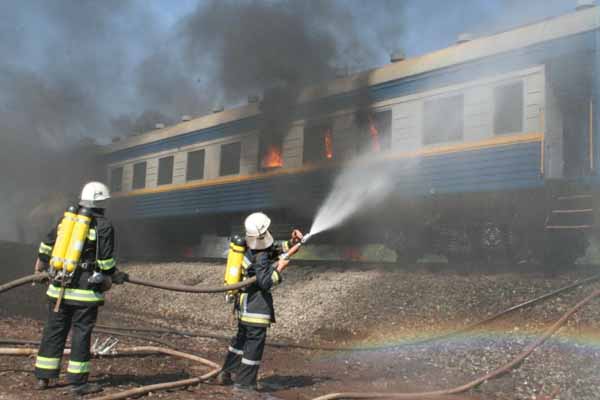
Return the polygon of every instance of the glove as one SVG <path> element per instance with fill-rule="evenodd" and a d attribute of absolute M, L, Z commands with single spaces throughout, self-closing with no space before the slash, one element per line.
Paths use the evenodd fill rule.
<path fill-rule="evenodd" d="M 126 281 L 127 281 L 129 277 L 127 273 L 117 270 L 111 275 L 112 281 L 115 284 L 122 284 Z"/>
<path fill-rule="evenodd" d="M 288 259 L 279 259 L 277 262 L 276 270 L 280 273 L 284 271 L 288 266 L 290 262 L 290 260 Z"/>
<path fill-rule="evenodd" d="M 90 283 L 94 289 L 101 292 L 105 292 L 109 290 L 112 286 L 112 281 L 110 277 L 100 272 L 94 272 L 94 274 L 88 279 L 88 283 Z"/>
<path fill-rule="evenodd" d="M 291 240 L 292 245 L 294 245 L 301 241 L 303 237 L 303 235 L 301 231 L 297 229 L 295 229 L 292 231 Z"/>

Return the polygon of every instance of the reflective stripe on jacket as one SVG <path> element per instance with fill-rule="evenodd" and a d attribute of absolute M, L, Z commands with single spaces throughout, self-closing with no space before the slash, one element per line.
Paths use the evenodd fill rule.
<path fill-rule="evenodd" d="M 100 292 L 95 291 L 90 289 L 75 289 L 66 287 L 63 299 L 87 304 L 102 303 L 104 302 L 104 295 Z M 58 299 L 60 293 L 61 287 L 54 284 L 51 284 L 46 292 L 47 296 L 53 299 Z"/>

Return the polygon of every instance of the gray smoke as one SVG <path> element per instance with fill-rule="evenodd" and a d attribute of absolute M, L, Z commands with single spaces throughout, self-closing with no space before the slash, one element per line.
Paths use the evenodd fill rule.
<path fill-rule="evenodd" d="M 27 239 L 23 226 L 32 224 L 27 217 L 35 207 L 53 193 L 62 192 L 69 196 L 76 191 L 84 180 L 96 176 L 95 150 L 90 138 L 110 137 L 111 133 L 110 117 L 116 109 L 129 107 L 122 100 L 128 77 L 123 73 L 132 62 L 127 46 L 146 42 L 147 38 L 142 35 L 132 37 L 131 32 L 142 32 L 151 26 L 149 19 L 142 15 L 137 18 L 132 17 L 142 12 L 134 3 L 112 0 L 100 2 L 67 0 L 52 2 L 40 1 L 5 1 L 0 3 L 0 149 L 0 201 L 2 214 L 11 218 L 2 218 L 1 237 Z"/>

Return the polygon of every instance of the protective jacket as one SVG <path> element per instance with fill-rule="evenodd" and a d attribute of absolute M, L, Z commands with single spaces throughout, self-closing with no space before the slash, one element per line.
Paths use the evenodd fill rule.
<path fill-rule="evenodd" d="M 247 249 L 243 260 L 244 280 L 256 276 L 257 280 L 254 284 L 242 290 L 239 296 L 238 305 L 238 316 L 240 323 L 251 326 L 266 327 L 275 322 L 275 314 L 271 290 L 272 287 L 281 283 L 282 279 L 280 274 L 276 269 L 278 259 L 281 254 L 289 250 L 291 244 L 286 241 L 275 242 L 269 248 L 262 250 L 257 250 Z"/>
<path fill-rule="evenodd" d="M 85 242 L 79 264 L 75 270 L 70 283 L 66 285 L 63 303 L 68 305 L 85 306 L 102 305 L 104 301 L 104 296 L 95 285 L 88 283 L 88 278 L 97 270 L 107 275 L 113 275 L 117 263 L 113 257 L 114 249 L 114 230 L 112 224 L 104 215 L 102 209 L 92 209 L 92 218 L 88 235 Z M 57 235 L 58 223 L 40 244 L 38 256 L 42 262 L 49 262 Z M 50 301 L 54 302 L 60 295 L 61 281 L 53 281 L 49 286 L 47 293 Z"/>

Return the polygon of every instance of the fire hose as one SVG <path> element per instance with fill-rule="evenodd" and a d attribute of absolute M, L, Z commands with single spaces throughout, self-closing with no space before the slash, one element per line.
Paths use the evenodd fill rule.
<path fill-rule="evenodd" d="M 241 282 L 228 285 L 221 285 L 214 287 L 200 287 L 184 285 L 179 285 L 160 283 L 138 279 L 127 275 L 125 281 L 133 284 L 172 291 L 190 293 L 213 293 L 228 292 L 234 290 L 238 290 L 250 286 L 256 282 L 256 276 L 250 277 Z M 301 241 L 297 243 L 285 253 L 280 256 L 280 259 L 289 260 L 293 254 L 295 254 L 308 240 L 312 236 L 309 232 Z"/>
<path fill-rule="evenodd" d="M 133 396 L 146 394 L 153 391 L 170 389 L 198 384 L 215 376 L 220 372 L 220 366 L 211 361 L 195 355 L 167 348 L 152 346 L 138 346 L 125 348 L 101 356 L 103 357 L 163 354 L 189 360 L 213 368 L 209 372 L 198 377 L 159 384 L 148 385 L 116 393 L 94 398 L 91 400 L 113 400 L 124 399 Z M 0 348 L 0 355 L 13 356 L 29 356 L 37 354 L 37 349 L 27 348 Z M 31 341 L 24 340 L 0 339 L 2 343 L 9 342 L 15 344 L 31 344 Z M 66 349 L 64 355 L 70 355 L 70 349 Z"/>
<path fill-rule="evenodd" d="M 222 285 L 211 287 L 200 287 L 185 285 L 179 285 L 153 282 L 139 279 L 126 275 L 125 282 L 138 285 L 172 291 L 190 293 L 218 293 L 241 289 L 250 286 L 256 282 L 256 276 L 250 277 L 241 282 L 228 285 Z M 38 273 L 15 280 L 4 285 L 0 286 L 0 293 L 31 282 L 41 282 L 49 277 L 47 273 Z M 307 234 L 303 240 L 295 245 L 287 252 L 282 254 L 281 258 L 288 259 L 305 243 L 311 235 Z"/>
<path fill-rule="evenodd" d="M 457 387 L 448 389 L 425 392 L 406 393 L 350 392 L 335 393 L 329 394 L 312 399 L 315 400 L 357 399 L 371 399 L 375 398 L 398 399 L 423 399 L 456 394 L 463 393 L 481 384 L 486 381 L 493 379 L 508 372 L 514 368 L 527 358 L 536 348 L 540 346 L 546 341 L 575 313 L 595 298 L 600 296 L 600 290 L 596 290 L 578 303 L 569 310 L 558 320 L 543 333 L 538 339 L 526 346 L 524 350 L 509 362 L 481 377 Z"/>
<path fill-rule="evenodd" d="M 188 293 L 214 293 L 227 292 L 231 290 L 236 290 L 244 288 L 253 284 L 256 282 L 256 277 L 251 277 L 239 283 L 230 285 L 221 285 L 213 287 L 200 287 L 185 285 L 180 285 L 161 283 L 143 280 L 128 276 L 125 281 L 132 284 L 172 291 Z"/>
<path fill-rule="evenodd" d="M 466 332 L 493 321 L 507 314 L 532 305 L 585 284 L 591 283 L 600 280 L 600 273 L 560 288 L 535 298 L 513 306 L 484 319 L 473 323 L 452 332 L 408 343 L 412 345 L 422 344 L 447 338 Z M 127 336 L 155 342 L 168 347 L 167 343 L 151 337 L 120 333 L 119 331 L 133 331 L 186 336 L 205 337 L 220 340 L 229 340 L 228 336 L 212 333 L 204 333 L 184 332 L 172 330 L 129 328 L 99 325 L 96 331 L 119 336 Z M 253 277 L 238 284 L 225 286 L 200 288 L 194 286 L 165 284 L 141 280 L 128 276 L 126 281 L 135 284 L 173 291 L 191 293 L 214 293 L 237 289 L 253 283 L 257 278 Z M 271 341 L 266 344 L 273 347 L 287 347 L 311 350 L 332 351 L 342 351 L 346 350 L 359 351 L 375 351 L 381 347 L 355 347 L 349 348 L 338 346 L 321 346 Z M 29 283 L 42 281 L 48 278 L 47 274 L 42 273 L 24 277 L 0 286 L 0 293 Z"/>
<path fill-rule="evenodd" d="M 568 318 L 596 297 L 600 296 L 600 290 L 595 292 L 577 304 L 554 324 L 538 339 L 525 348 L 522 352 L 510 362 L 480 378 L 458 387 L 451 389 L 417 393 L 335 393 L 315 398 L 315 400 L 383 398 L 406 399 L 424 399 L 462 393 L 488 380 L 492 379 L 509 371 L 520 363 L 551 336 L 566 322 Z M 470 325 L 456 332 L 439 337 L 427 339 L 427 341 L 450 336 L 456 333 L 465 331 L 495 319 L 505 314 L 536 303 L 568 290 L 600 279 L 600 274 L 585 279 L 509 308 L 490 317 Z M 174 388 L 196 384 L 207 378 L 203 376 L 174 382 L 147 386 L 127 391 L 114 395 L 101 397 L 93 400 L 107 400 L 122 399 L 129 396 L 143 394 L 155 390 Z M 47 274 L 35 274 L 8 283 L 0 287 L 0 293 L 31 282 L 42 281 L 47 278 Z M 194 293 L 202 289 L 190 286 L 162 285 L 176 290 L 187 292 L 192 288 Z M 235 289 L 239 288 L 239 284 L 228 287 L 212 288 L 208 288 L 208 293 Z M 129 336 L 147 340 L 154 340 L 140 335 L 123 334 L 123 336 Z M 15 343 L 20 342 L 10 339 L 0 339 L 0 343 Z M 205 375 L 215 376 L 219 370 L 215 370 Z M 181 333 L 174 331 L 158 330 L 163 333 Z M 112 334 L 120 334 L 118 332 L 104 330 Z M 185 336 L 193 336 L 189 332 L 185 332 Z M 146 329 L 145 331 L 158 331 L 156 330 Z M 16 350 L 28 350 L 26 349 L 12 349 Z M 5 353 L 0 351 L 0 355 Z"/>
<path fill-rule="evenodd" d="M 211 287 L 200 287 L 185 285 L 166 284 L 143 280 L 127 276 L 125 282 L 138 285 L 179 292 L 192 293 L 217 293 L 244 288 L 251 285 L 256 282 L 256 277 L 251 277 L 239 283 L 230 285 L 223 285 Z M 41 282 L 49 278 L 48 274 L 44 273 L 38 273 L 23 277 L 0 286 L 0 293 L 4 292 L 29 283 Z"/>
<path fill-rule="evenodd" d="M 0 285 L 0 293 L 7 291 L 26 284 L 31 283 L 41 282 L 49 278 L 46 273 L 38 273 L 36 274 L 30 275 L 7 283 L 3 285 Z"/>
<path fill-rule="evenodd" d="M 519 354 L 509 362 L 489 373 L 463 385 L 453 388 L 427 392 L 403 393 L 386 393 L 368 392 L 362 393 L 358 392 L 336 393 L 329 394 L 312 399 L 314 400 L 359 399 L 385 398 L 392 399 L 416 399 L 439 398 L 445 396 L 463 393 L 477 386 L 486 381 L 493 379 L 510 371 L 522 362 L 537 348 L 549 339 L 570 317 L 595 298 L 600 296 L 600 290 L 596 290 L 569 310 L 557 321 L 546 330 L 540 337 L 530 344 Z M 155 352 L 193 360 L 214 367 L 214 370 L 200 377 L 187 379 L 178 381 L 146 386 L 111 395 L 96 398 L 92 400 L 112 400 L 123 399 L 130 396 L 143 394 L 151 391 L 181 387 L 196 384 L 213 376 L 219 372 L 218 365 L 212 362 L 196 356 L 170 349 L 148 346 L 120 350 L 118 354 L 147 354 L 151 352 Z M 0 355 L 32 355 L 38 352 L 34 349 L 0 349 Z"/>
<path fill-rule="evenodd" d="M 155 346 L 134 346 L 123 348 L 117 351 L 112 351 L 106 354 L 98 355 L 103 357 L 118 356 L 145 355 L 158 354 L 162 354 L 184 359 L 205 365 L 214 369 L 220 369 L 219 365 L 209 360 L 198 356 L 173 349 Z M 0 348 L 0 355 L 15 356 L 27 356 L 36 355 L 39 350 L 32 348 Z M 16 344 L 31 344 L 32 341 L 25 340 L 21 341 L 17 340 L 10 340 Z M 65 349 L 64 355 L 70 355 L 70 349 Z M 0 339 L 1 343 L 8 339 Z"/>

